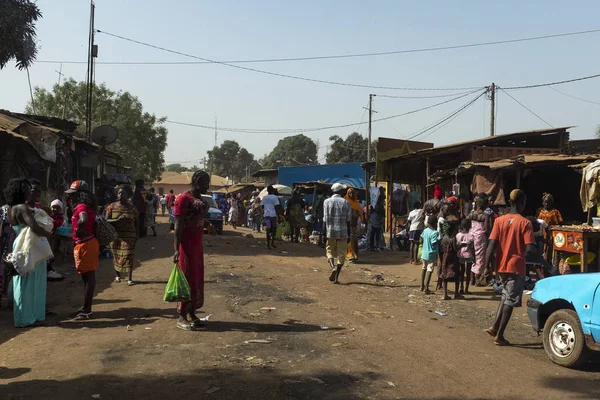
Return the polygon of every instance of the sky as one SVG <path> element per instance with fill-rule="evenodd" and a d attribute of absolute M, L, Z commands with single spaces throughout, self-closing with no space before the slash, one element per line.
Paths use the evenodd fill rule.
<path fill-rule="evenodd" d="M 475 0 L 435 1 L 339 1 L 307 0 L 300 2 L 273 0 L 252 1 L 158 0 L 96 0 L 96 29 L 211 60 L 240 60 L 319 56 L 379 52 L 447 46 L 599 29 L 600 1 L 513 0 L 491 2 Z M 238 69 L 219 64 L 173 65 L 96 65 L 96 83 L 105 82 L 110 89 L 130 92 L 140 98 L 145 110 L 172 121 L 213 126 L 216 119 L 220 127 L 269 130 L 323 127 L 363 122 L 363 125 L 308 133 L 309 138 L 318 141 L 320 162 L 324 161 L 330 135 L 345 137 L 354 131 L 367 135 L 366 110 L 370 93 L 374 95 L 374 119 L 419 109 L 453 98 L 401 99 L 380 96 L 438 96 L 465 91 L 408 91 L 350 87 L 295 80 Z M 492 83 L 504 87 L 553 82 L 600 73 L 600 32 L 589 34 L 492 46 L 358 58 L 241 64 L 245 67 L 308 78 L 376 86 L 424 88 L 484 87 Z M 500 90 L 497 96 L 497 134 L 572 125 L 571 139 L 591 138 L 599 122 L 600 82 L 599 78 L 557 86 L 509 91 L 514 98 L 531 110 L 532 114 Z M 30 70 L 32 85 L 49 89 L 57 82 L 60 65 L 41 61 L 86 61 L 90 2 L 83 0 L 38 0 L 43 17 L 37 24 L 39 46 L 38 60 Z M 415 138 L 441 145 L 480 138 L 489 134 L 490 103 L 484 96 L 443 127 Z M 197 164 L 215 144 L 214 131 L 168 123 L 169 135 L 165 158 L 168 163 Z M 445 117 L 474 98 L 474 94 L 431 109 L 373 124 L 372 137 L 407 138 Z M 101 34 L 95 35 L 99 50 L 98 62 L 146 62 L 189 61 L 195 60 Z M 0 108 L 22 113 L 30 97 L 27 75 L 11 63 L 0 71 Z M 234 139 L 260 159 L 287 135 L 278 133 L 236 133 L 219 131 L 218 143 Z M 62 64 L 62 73 L 77 80 L 85 80 L 86 64 Z"/>

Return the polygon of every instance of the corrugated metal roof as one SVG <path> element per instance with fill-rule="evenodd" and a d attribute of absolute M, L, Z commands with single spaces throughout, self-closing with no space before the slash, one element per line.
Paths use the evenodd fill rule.
<path fill-rule="evenodd" d="M 484 146 L 488 144 L 501 141 L 525 139 L 530 136 L 537 135 L 544 135 L 558 133 L 574 127 L 572 126 L 561 127 L 526 131 L 525 131 L 501 135 L 498 135 L 485 138 L 451 144 L 422 150 L 384 159 L 382 161 L 389 161 L 406 157 L 413 155 L 426 155 L 470 146 Z"/>
<path fill-rule="evenodd" d="M 493 170 L 506 168 L 515 165 L 531 165 L 536 164 L 540 165 L 545 164 L 565 164 L 570 165 L 575 164 L 590 163 L 600 158 L 599 154 L 569 156 L 562 154 L 535 154 L 531 155 L 525 155 L 517 157 L 487 162 L 462 162 L 456 170 L 465 171 L 478 167 L 488 168 Z"/>

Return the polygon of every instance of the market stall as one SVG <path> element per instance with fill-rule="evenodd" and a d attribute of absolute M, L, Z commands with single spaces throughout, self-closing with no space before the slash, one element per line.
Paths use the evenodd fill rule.
<path fill-rule="evenodd" d="M 571 166 L 578 169 L 583 166 L 580 189 L 580 198 L 583 211 L 588 213 L 587 224 L 553 226 L 549 228 L 551 233 L 554 265 L 558 260 L 566 257 L 567 264 L 571 266 L 580 265 L 580 272 L 600 271 L 600 218 L 596 218 L 600 202 L 600 159 L 591 163 L 585 163 Z"/>
<path fill-rule="evenodd" d="M 566 261 L 570 266 L 580 266 L 580 272 L 600 271 L 600 241 L 600 230 L 588 225 L 571 225 L 569 226 L 556 226 L 550 227 L 553 249 L 553 260 L 557 260 L 561 259 L 560 255 L 567 256 Z"/>

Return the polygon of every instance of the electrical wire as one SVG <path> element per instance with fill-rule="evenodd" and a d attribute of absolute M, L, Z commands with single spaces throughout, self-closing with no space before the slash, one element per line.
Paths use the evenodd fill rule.
<path fill-rule="evenodd" d="M 581 97 L 574 96 L 567 93 L 561 91 L 552 87 L 547 87 L 550 89 L 556 92 L 565 96 L 591 104 L 600 105 L 600 102 L 593 101 L 581 98 Z"/>
<path fill-rule="evenodd" d="M 229 128 L 225 127 L 219 127 L 219 131 L 224 131 L 238 133 L 247 133 L 252 134 L 259 133 L 284 134 L 316 132 L 319 131 L 344 128 L 355 126 L 360 126 L 362 122 L 356 123 L 352 123 L 332 126 L 328 126 L 313 128 L 281 129 L 272 130 L 264 129 Z M 460 99 L 472 94 L 480 91 L 482 89 L 478 88 L 478 89 L 456 97 L 431 105 L 399 114 L 372 120 L 373 123 L 383 121 L 408 115 L 434 108 Z M 214 130 L 214 126 L 167 120 L 167 123 L 193 127 L 205 129 Z"/>
<path fill-rule="evenodd" d="M 481 87 L 445 88 L 413 88 L 403 87 L 383 86 L 359 84 L 309 78 L 279 73 L 252 68 L 242 66 L 226 62 L 213 60 L 165 48 L 115 34 L 103 31 L 97 30 L 97 32 L 109 36 L 148 47 L 167 52 L 212 63 L 252 72 L 273 76 L 290 79 L 324 84 L 351 87 L 390 90 L 425 91 L 459 91 L 477 89 Z"/>
<path fill-rule="evenodd" d="M 451 50 L 457 49 L 487 46 L 521 42 L 541 40 L 560 37 L 564 37 L 596 33 L 600 32 L 600 29 L 589 30 L 561 33 L 530 37 L 493 41 L 454 45 L 411 49 L 380 52 L 363 53 L 300 57 L 260 59 L 240 60 L 228 60 L 223 62 L 230 64 L 257 63 L 280 62 L 305 61 L 335 59 L 354 58 L 380 56 L 427 52 Z M 98 64 L 131 65 L 164 65 L 187 64 L 204 64 L 217 63 L 214 61 L 207 60 L 199 62 L 148 62 L 144 61 L 134 62 L 98 62 Z M 63 61 L 45 60 L 36 62 L 49 63 L 87 63 L 82 61 Z"/>
<path fill-rule="evenodd" d="M 547 86 L 551 86 L 563 84 L 592 79 L 600 77 L 600 74 L 593 75 L 587 76 L 566 80 L 547 83 L 529 85 L 517 86 L 505 87 L 501 88 L 504 90 L 508 90 L 525 89 L 542 87 Z"/>
<path fill-rule="evenodd" d="M 441 98 L 450 97 L 458 95 L 463 94 L 471 93 L 471 91 L 464 91 L 466 92 L 459 93 L 455 93 L 439 95 L 425 96 L 399 96 L 391 95 L 379 94 L 375 94 L 375 96 L 384 98 L 397 99 L 420 99 Z M 482 90 L 486 87 L 481 87 Z"/>
<path fill-rule="evenodd" d="M 456 116 L 476 102 L 476 101 L 487 93 L 484 91 L 468 102 L 442 119 L 418 132 L 413 134 L 405 140 L 411 140 L 424 134 L 439 126 L 445 122 L 451 120 Z"/>
<path fill-rule="evenodd" d="M 552 128 L 555 127 L 552 125 L 537 114 L 534 112 L 529 108 L 512 96 L 502 88 L 498 88 L 517 103 L 540 120 Z"/>

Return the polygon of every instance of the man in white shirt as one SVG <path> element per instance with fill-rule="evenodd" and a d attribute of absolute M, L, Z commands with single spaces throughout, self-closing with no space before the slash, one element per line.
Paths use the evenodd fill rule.
<path fill-rule="evenodd" d="M 332 271 L 329 280 L 339 285 L 339 276 L 345 261 L 346 253 L 346 246 L 350 239 L 350 235 L 351 207 L 349 202 L 342 197 L 346 189 L 344 185 L 335 182 L 332 187 L 333 196 L 324 202 L 324 220 L 327 244 L 326 245 L 327 258 Z"/>
<path fill-rule="evenodd" d="M 264 216 L 266 227 L 267 248 L 271 249 L 276 247 L 274 242 L 276 235 L 278 221 L 277 210 L 281 207 L 279 199 L 276 195 L 276 191 L 272 185 L 268 185 L 267 190 L 268 194 L 262 198 L 261 202 L 264 212 Z"/>

